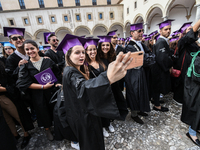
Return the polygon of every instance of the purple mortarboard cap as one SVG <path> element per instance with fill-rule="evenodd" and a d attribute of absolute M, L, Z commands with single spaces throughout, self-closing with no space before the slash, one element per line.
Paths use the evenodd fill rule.
<path fill-rule="evenodd" d="M 146 39 L 147 35 L 148 34 L 143 34 L 143 38 L 144 36 Z"/>
<path fill-rule="evenodd" d="M 151 37 L 158 33 L 157 29 L 156 31 L 154 31 L 147 36 L 150 36 Z"/>
<path fill-rule="evenodd" d="M 111 42 L 111 40 L 112 36 L 97 36 L 100 40 L 99 39 L 99 43 L 104 42 Z"/>
<path fill-rule="evenodd" d="M 145 37 L 145 41 L 150 40 L 152 38 L 150 37 Z"/>
<path fill-rule="evenodd" d="M 125 39 L 123 38 L 120 39 L 123 41 L 125 41 Z"/>
<path fill-rule="evenodd" d="M 130 31 L 135 31 L 136 30 L 143 29 L 143 23 L 139 23 L 135 24 L 131 24 L 130 27 Z"/>
<path fill-rule="evenodd" d="M 45 32 L 43 33 L 44 37 L 44 43 L 47 44 L 48 44 L 48 38 L 51 34 L 55 34 L 55 32 Z"/>
<path fill-rule="evenodd" d="M 52 47 L 50 46 L 43 46 L 43 49 L 46 50 L 50 49 Z"/>
<path fill-rule="evenodd" d="M 120 41 L 120 38 L 118 38 L 118 41 Z"/>
<path fill-rule="evenodd" d="M 3 47 L 8 46 L 12 47 L 12 48 L 16 49 L 16 47 L 12 44 L 9 42 L 0 42 L 3 46 Z"/>
<path fill-rule="evenodd" d="M 154 38 L 157 42 L 158 38 L 159 40 L 160 34 L 156 35 Z"/>
<path fill-rule="evenodd" d="M 117 30 L 113 30 L 113 31 L 108 32 L 107 36 L 112 36 L 116 35 Z"/>
<path fill-rule="evenodd" d="M 171 42 L 175 41 L 179 39 L 179 36 L 175 36 L 171 38 L 170 41 Z"/>
<path fill-rule="evenodd" d="M 17 34 L 23 36 L 24 36 L 25 28 L 21 28 L 11 27 L 3 27 L 4 32 L 4 36 L 7 37 L 12 36 L 10 35 Z"/>
<path fill-rule="evenodd" d="M 86 39 L 81 37 L 69 34 L 66 34 L 62 41 L 61 42 L 56 49 L 57 50 L 63 50 L 64 54 L 71 48 L 75 46 L 79 46 L 77 45 L 83 46 L 86 41 Z"/>
<path fill-rule="evenodd" d="M 85 50 L 88 46 L 93 45 L 97 46 L 98 44 L 99 39 L 86 39 L 86 41 L 84 45 Z"/>
<path fill-rule="evenodd" d="M 161 29 L 166 26 L 171 25 L 171 22 L 175 20 L 173 19 L 169 19 L 167 20 L 162 22 L 157 25 L 159 25 L 159 29 Z"/>
<path fill-rule="evenodd" d="M 179 32 L 183 33 L 190 25 L 191 27 L 192 22 L 187 22 L 186 24 L 185 22 L 179 30 Z"/>
<path fill-rule="evenodd" d="M 171 35 L 172 36 L 174 36 L 180 33 L 179 30 L 174 31 Z"/>

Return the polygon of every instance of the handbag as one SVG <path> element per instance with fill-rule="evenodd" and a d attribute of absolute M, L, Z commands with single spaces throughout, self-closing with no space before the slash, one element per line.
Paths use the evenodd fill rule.
<path fill-rule="evenodd" d="M 182 62 L 181 70 L 176 69 L 172 69 L 171 74 L 172 77 L 176 77 L 176 78 L 180 76 L 183 66 L 185 59 L 186 52 L 185 50 L 184 56 Z M 176 54 L 176 49 L 175 52 Z"/>

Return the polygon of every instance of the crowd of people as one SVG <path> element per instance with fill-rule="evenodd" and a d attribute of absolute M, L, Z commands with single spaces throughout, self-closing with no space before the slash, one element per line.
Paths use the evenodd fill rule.
<path fill-rule="evenodd" d="M 200 142 L 197 137 L 197 132 L 200 132 L 200 114 L 199 110 L 200 90 L 200 79 L 199 34 L 200 20 L 191 26 L 192 22 L 188 22 L 184 24 L 176 31 L 171 34 L 171 28 L 174 20 L 167 20 L 158 24 L 159 30 L 153 32 L 148 35 L 144 34 L 143 24 L 139 23 L 130 25 L 130 37 L 125 38 L 120 38 L 116 35 L 117 30 L 111 31 L 106 35 L 97 38 L 71 35 L 67 33 L 60 43 L 54 32 L 44 33 L 45 44 L 49 44 L 51 46 L 38 46 L 35 41 L 24 39 L 25 28 L 3 27 L 4 31 L 4 36 L 9 38 L 9 42 L 2 42 L 3 57 L 0 58 L 0 145 L 0 149 L 16 149 L 16 143 L 21 137 L 17 131 L 16 125 L 20 125 L 24 134 L 21 146 L 21 150 L 28 145 L 31 138 L 29 131 L 35 128 L 33 122 L 37 121 L 38 127 L 43 127 L 48 140 L 61 140 L 66 139 L 71 141 L 71 146 L 76 149 L 87 150 L 105 150 L 104 137 L 109 137 L 109 132 L 116 132 L 111 123 L 115 120 L 120 120 L 124 121 L 129 111 L 134 122 L 144 124 L 140 116 L 148 116 L 147 112 L 151 112 L 150 103 L 153 103 L 153 111 L 168 112 L 168 108 L 160 106 L 165 102 L 159 99 L 170 92 L 174 93 L 174 101 L 182 108 L 181 121 L 189 125 L 188 133 L 186 134 L 194 144 L 200 146 Z M 144 60 L 143 65 L 130 69 L 126 69 L 133 59 L 130 57 L 131 53 L 143 51 L 144 55 Z M 126 96 L 121 92 L 125 90 Z"/>

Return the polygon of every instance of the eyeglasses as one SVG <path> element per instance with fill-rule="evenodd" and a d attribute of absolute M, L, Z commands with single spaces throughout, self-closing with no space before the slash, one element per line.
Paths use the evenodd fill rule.
<path fill-rule="evenodd" d="M 56 39 L 54 39 L 51 41 L 56 42 L 57 41 L 58 42 L 60 40 Z"/>
<path fill-rule="evenodd" d="M 11 50 L 13 48 L 4 48 L 5 52 L 7 50 Z"/>
<path fill-rule="evenodd" d="M 13 41 L 17 41 L 18 39 L 21 40 L 24 38 L 21 36 L 15 37 L 15 36 L 11 38 Z"/>
<path fill-rule="evenodd" d="M 86 51 L 96 51 L 98 49 L 94 48 L 93 49 L 89 49 Z"/>
<path fill-rule="evenodd" d="M 144 29 L 139 29 L 141 30 L 137 30 L 138 33 L 144 32 Z"/>

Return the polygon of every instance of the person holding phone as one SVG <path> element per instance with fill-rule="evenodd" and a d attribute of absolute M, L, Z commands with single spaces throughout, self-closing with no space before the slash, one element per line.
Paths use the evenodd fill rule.
<path fill-rule="evenodd" d="M 145 73 L 145 72 L 142 66 L 140 67 L 134 68 L 127 71 L 127 75 L 125 76 L 126 92 L 126 98 L 128 106 L 131 110 L 131 118 L 136 122 L 140 124 L 144 124 L 144 122 L 137 116 L 139 115 L 144 116 L 148 116 L 148 114 L 144 112 L 150 112 L 149 98 L 147 84 Z M 142 22 L 137 24 L 133 24 L 130 26 L 131 34 L 132 37 L 128 45 L 126 46 L 125 51 L 126 53 L 131 52 L 135 52 L 142 51 L 145 53 L 146 53 L 150 51 L 145 44 L 144 44 L 140 41 L 142 40 L 144 31 Z"/>

